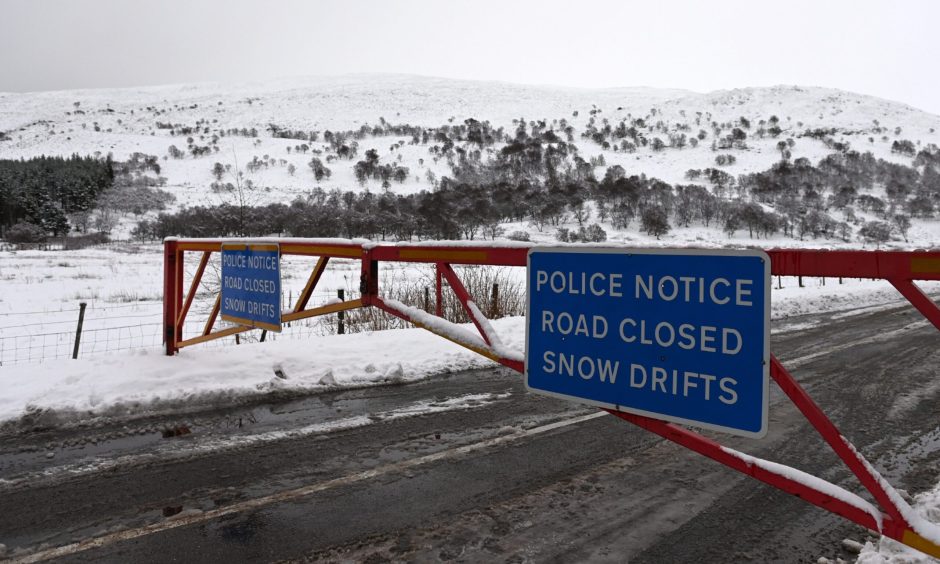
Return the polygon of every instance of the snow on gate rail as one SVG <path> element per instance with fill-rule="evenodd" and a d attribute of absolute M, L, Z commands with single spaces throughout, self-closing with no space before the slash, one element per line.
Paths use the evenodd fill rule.
<path fill-rule="evenodd" d="M 285 322 L 372 306 L 419 326 L 519 372 L 524 372 L 524 353 L 505 347 L 455 272 L 453 265 L 486 265 L 525 267 L 530 244 L 481 245 L 450 242 L 427 242 L 419 244 L 379 244 L 361 240 L 314 239 L 227 239 L 223 242 L 278 242 L 281 254 L 317 257 L 304 287 L 290 311 L 281 316 Z M 920 517 L 838 429 L 776 357 L 771 355 L 771 377 L 872 496 L 878 507 L 853 493 L 817 477 L 783 465 L 744 454 L 686 428 L 646 416 L 610 410 L 611 414 L 660 436 L 883 535 L 940 558 L 940 528 Z M 771 260 L 771 274 L 787 276 L 868 278 L 887 280 L 935 327 L 940 330 L 940 309 L 914 282 L 920 280 L 940 280 L 940 251 L 839 251 L 771 249 L 765 251 Z M 182 331 L 194 297 L 211 255 L 220 251 L 223 239 L 167 239 L 164 244 L 164 339 L 166 354 L 173 355 L 184 347 L 252 330 L 249 326 L 214 330 L 219 314 L 219 295 L 200 334 L 185 339 Z M 380 296 L 379 265 L 383 262 L 434 264 L 436 284 L 436 315 Z M 308 308 L 309 299 L 332 258 L 356 259 L 361 262 L 359 299 Z M 445 280 L 480 333 L 475 333 L 441 318 Z M 201 253 L 189 290 L 184 294 L 184 265 L 186 253 Z"/>

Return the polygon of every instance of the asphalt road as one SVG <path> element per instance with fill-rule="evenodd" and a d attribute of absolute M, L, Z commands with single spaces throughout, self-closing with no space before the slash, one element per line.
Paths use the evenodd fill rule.
<path fill-rule="evenodd" d="M 870 532 L 596 410 L 526 393 L 520 376 L 504 368 L 449 374 L 418 384 L 369 388 L 209 412 L 66 430 L 11 431 L 0 440 L 0 541 L 13 561 L 152 562 L 239 562 L 243 561 L 420 562 L 816 562 L 820 556 L 851 558 L 840 546 L 845 537 L 863 542 Z M 939 389 L 940 334 L 906 306 L 848 316 L 809 317 L 792 321 L 772 338 L 772 348 L 845 434 L 895 486 L 915 493 L 932 487 L 940 478 L 940 410 L 936 409 Z M 860 493 L 855 480 L 772 383 L 770 433 L 762 440 L 720 437 L 728 446 L 796 467 Z"/>

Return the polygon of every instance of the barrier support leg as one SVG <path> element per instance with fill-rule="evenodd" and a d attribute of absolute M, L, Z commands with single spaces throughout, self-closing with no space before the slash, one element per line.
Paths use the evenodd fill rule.
<path fill-rule="evenodd" d="M 740 456 L 716 442 L 697 433 L 667 422 L 639 415 L 608 410 L 612 415 L 629 422 L 692 451 L 712 459 L 732 469 L 747 475 L 790 494 L 801 498 L 821 508 L 846 518 L 871 530 L 878 532 L 881 528 L 875 516 L 854 505 L 812 488 L 790 477 L 775 473 L 759 465 L 748 462 L 746 458 Z"/>
<path fill-rule="evenodd" d="M 929 321 L 938 329 L 940 329 L 940 307 L 915 284 L 912 280 L 898 279 L 890 279 L 891 284 Z"/>
<path fill-rule="evenodd" d="M 210 257 L 213 251 L 205 251 L 202 256 L 198 267 L 195 273 L 181 310 L 177 319 L 177 340 L 183 340 L 183 331 L 184 323 L 192 303 Z"/>
<path fill-rule="evenodd" d="M 901 513 L 884 486 L 881 478 L 841 434 L 835 426 L 775 356 L 771 356 L 771 377 L 839 457 L 872 495 L 884 511 L 888 513 L 898 525 L 909 528 Z M 888 530 L 883 533 L 893 537 Z"/>
<path fill-rule="evenodd" d="M 304 289 L 298 297 L 298 300 L 294 307 L 293 311 L 296 312 L 302 311 L 307 305 L 311 296 L 317 285 L 329 261 L 329 256 L 321 256 L 310 275 Z"/>
<path fill-rule="evenodd" d="M 439 272 L 444 276 L 460 302 L 464 310 L 473 322 L 486 344 L 492 346 L 491 339 L 480 322 L 471 310 L 468 303 L 472 298 L 454 271 L 451 265 L 447 263 L 439 263 Z"/>
<path fill-rule="evenodd" d="M 221 292 L 216 297 L 215 301 L 203 331 L 203 336 L 210 334 L 219 314 L 220 310 L 221 300 Z"/>

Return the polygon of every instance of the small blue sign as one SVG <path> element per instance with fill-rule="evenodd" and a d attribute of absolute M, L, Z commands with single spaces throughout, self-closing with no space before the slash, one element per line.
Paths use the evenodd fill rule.
<path fill-rule="evenodd" d="M 281 331 L 281 290 L 279 245 L 271 243 L 257 244 L 233 243 L 223 243 L 221 252 L 222 268 L 222 281 L 220 310 L 222 319 L 242 325 L 261 328 L 277 332 Z"/>
<path fill-rule="evenodd" d="M 529 251 L 527 277 L 528 290 L 525 371 L 526 386 L 534 392 L 654 418 L 756 438 L 766 434 L 769 378 L 770 258 L 760 250 L 617 249 L 534 248 Z"/>

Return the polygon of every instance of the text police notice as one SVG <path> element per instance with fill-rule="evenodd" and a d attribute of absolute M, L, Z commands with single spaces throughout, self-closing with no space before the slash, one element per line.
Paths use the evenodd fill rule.
<path fill-rule="evenodd" d="M 770 259 L 759 250 L 613 249 L 534 248 L 529 251 L 527 277 L 528 292 L 525 374 L 527 388 L 535 392 L 645 416 L 758 438 L 766 434 L 769 372 Z"/>
<path fill-rule="evenodd" d="M 277 332 L 281 331 L 281 301 L 280 256 L 278 244 L 272 243 L 253 244 L 237 243 L 223 243 L 221 252 L 222 266 L 222 281 L 220 311 L 222 319 L 242 325 L 261 328 Z"/>

